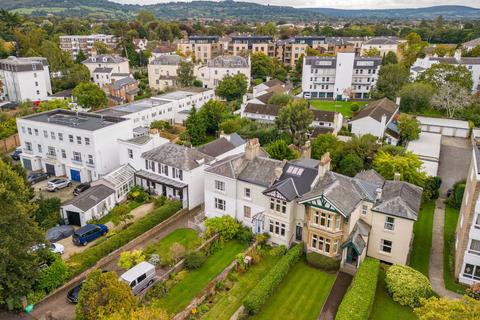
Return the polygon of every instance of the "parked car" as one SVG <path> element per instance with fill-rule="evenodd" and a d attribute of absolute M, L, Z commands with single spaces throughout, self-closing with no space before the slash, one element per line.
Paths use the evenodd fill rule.
<path fill-rule="evenodd" d="M 83 285 L 84 281 L 83 279 L 79 284 L 74 287 L 67 292 L 67 301 L 68 301 L 75 304 L 78 303 L 78 297 Z M 108 271 L 102 270 L 103 274 L 104 273 Z"/>
<path fill-rule="evenodd" d="M 64 253 L 64 246 L 58 243 L 51 243 L 48 247 L 46 244 L 42 243 L 40 244 L 34 245 L 31 249 L 32 252 L 34 252 L 41 249 L 49 248 L 51 252 L 58 254 L 60 254 L 60 255 Z"/>
<path fill-rule="evenodd" d="M 87 245 L 87 243 L 92 241 L 104 235 L 108 232 L 108 227 L 103 224 L 88 224 L 75 231 L 72 236 L 72 240 L 75 245 Z"/>
<path fill-rule="evenodd" d="M 74 234 L 75 229 L 73 226 L 69 225 L 60 225 L 51 228 L 47 230 L 46 235 L 46 240 L 51 242 L 55 242 L 66 238 Z"/>
<path fill-rule="evenodd" d="M 50 176 L 50 174 L 42 172 L 30 172 L 27 176 L 27 181 L 32 185 L 44 180 L 47 180 Z"/>
<path fill-rule="evenodd" d="M 16 148 L 16 150 L 10 155 L 13 160 L 20 160 L 20 155 L 22 152 L 22 148 L 18 147 L 20 148 Z"/>
<path fill-rule="evenodd" d="M 57 178 L 49 181 L 47 185 L 47 190 L 53 192 L 57 191 L 57 190 L 65 188 L 71 186 L 71 182 L 67 179 L 61 179 Z"/>
<path fill-rule="evenodd" d="M 155 270 L 155 266 L 149 263 L 144 261 L 133 267 L 124 273 L 120 276 L 120 280 L 127 282 L 132 290 L 134 295 L 136 295 L 152 284 L 153 284 L 156 273 Z"/>
<path fill-rule="evenodd" d="M 78 195 L 83 192 L 90 188 L 90 183 L 82 183 L 80 184 L 74 188 L 73 193 L 75 196 Z"/>

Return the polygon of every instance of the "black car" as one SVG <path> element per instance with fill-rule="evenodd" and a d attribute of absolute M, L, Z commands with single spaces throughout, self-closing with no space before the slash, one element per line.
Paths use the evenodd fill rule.
<path fill-rule="evenodd" d="M 46 180 L 50 177 L 50 174 L 42 172 L 30 172 L 27 176 L 27 181 L 32 185 L 41 181 Z"/>
<path fill-rule="evenodd" d="M 90 183 L 82 183 L 80 184 L 74 188 L 73 193 L 75 196 L 78 195 L 86 190 L 90 188 Z"/>
<path fill-rule="evenodd" d="M 68 301 L 75 304 L 78 303 L 78 297 L 82 287 L 84 281 L 83 281 L 68 291 L 67 296 L 67 301 Z"/>
<path fill-rule="evenodd" d="M 22 153 L 22 149 L 20 148 L 18 148 L 10 155 L 13 160 L 20 160 L 20 154 Z"/>

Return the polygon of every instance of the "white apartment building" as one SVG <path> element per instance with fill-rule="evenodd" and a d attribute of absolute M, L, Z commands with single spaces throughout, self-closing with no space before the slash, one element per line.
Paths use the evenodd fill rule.
<path fill-rule="evenodd" d="M 89 70 L 91 76 L 91 80 L 101 87 L 105 84 L 111 82 L 111 74 L 130 74 L 129 63 L 128 59 L 126 58 L 115 55 L 106 55 L 101 55 L 93 56 L 89 58 L 82 62 Z"/>
<path fill-rule="evenodd" d="M 164 90 L 176 86 L 177 71 L 179 67 L 180 62 L 185 59 L 177 55 L 162 55 L 164 56 L 159 56 L 150 61 L 148 65 L 148 74 L 149 84 L 150 88 L 157 90 Z"/>
<path fill-rule="evenodd" d="M 0 93 L 0 101 L 13 101 L 19 103 L 26 100 L 37 101 L 45 100 L 52 92 L 48 62 L 46 58 L 38 57 L 34 57 L 20 58 L 11 56 L 0 60 L 0 79 L 2 86 Z"/>
<path fill-rule="evenodd" d="M 142 157 L 143 153 L 153 149 L 162 145 L 169 142 L 169 140 L 161 137 L 156 129 L 151 129 L 149 134 L 142 135 L 134 137 L 130 139 L 125 140 L 119 139 L 118 144 L 119 149 L 118 149 L 120 161 L 121 164 L 128 164 L 136 170 L 141 170 L 144 166 L 144 160 Z"/>
<path fill-rule="evenodd" d="M 415 79 L 422 73 L 429 68 L 435 64 L 439 63 L 443 63 L 453 65 L 464 66 L 471 72 L 473 84 L 472 89 L 473 93 L 480 91 L 480 57 L 462 57 L 460 51 L 456 51 L 454 57 L 442 57 L 428 56 L 424 58 L 418 58 L 412 66 L 410 70 L 412 78 Z"/>
<path fill-rule="evenodd" d="M 233 76 L 237 74 L 243 74 L 247 81 L 248 87 L 250 86 L 251 68 L 250 58 L 246 59 L 240 56 L 218 56 L 207 62 L 206 66 L 200 67 L 197 73 L 197 79 L 201 81 L 204 88 L 216 88 L 219 82 L 226 76 Z"/>
<path fill-rule="evenodd" d="M 215 97 L 214 89 L 207 89 L 192 87 L 166 93 L 153 97 L 113 107 L 107 109 L 99 110 L 97 113 L 104 115 L 128 118 L 133 120 L 133 125 L 135 128 L 140 127 L 150 127 L 150 123 L 159 120 L 167 121 L 171 124 L 177 123 L 182 124 L 185 120 L 194 105 L 198 110 L 207 102 Z"/>
<path fill-rule="evenodd" d="M 321 56 L 306 57 L 303 64 L 302 83 L 302 89 L 303 97 L 309 99 L 330 99 L 337 100 L 360 99 L 369 98 L 371 89 L 375 86 L 382 59 L 379 57 L 361 57 L 357 56 L 352 52 L 338 52 L 335 57 Z"/>
<path fill-rule="evenodd" d="M 71 54 L 73 58 L 77 57 L 81 50 L 86 56 L 90 56 L 95 55 L 94 42 L 102 42 L 104 43 L 113 50 L 117 47 L 118 39 L 112 35 L 98 34 L 93 34 L 91 35 L 65 35 L 59 37 L 60 47 L 63 51 L 67 51 Z"/>
<path fill-rule="evenodd" d="M 132 121 L 124 118 L 107 116 L 93 113 L 79 113 L 72 111 L 58 109 L 41 113 L 29 115 L 22 118 L 17 118 L 17 126 L 22 150 L 21 159 L 22 166 L 28 170 L 42 170 L 56 176 L 67 176 L 70 180 L 82 182 L 96 180 L 101 176 L 108 173 L 120 165 L 120 160 L 118 156 L 118 139 L 129 139 L 133 137 Z"/>

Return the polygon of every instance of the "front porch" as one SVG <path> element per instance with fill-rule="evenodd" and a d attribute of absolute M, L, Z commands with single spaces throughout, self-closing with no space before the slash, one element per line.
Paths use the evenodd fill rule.
<path fill-rule="evenodd" d="M 354 275 L 357 269 L 360 265 L 364 259 L 366 255 L 369 233 L 371 228 L 368 224 L 361 220 L 358 220 L 354 227 L 352 231 L 345 242 L 341 245 L 342 251 L 342 257 L 341 261 L 340 270 L 349 274 Z"/>
<path fill-rule="evenodd" d="M 140 170 L 135 173 L 135 184 L 140 186 L 148 192 L 153 195 L 163 195 L 169 199 L 177 200 L 182 202 L 182 208 L 188 208 L 188 185 L 178 181 L 164 177 L 160 175 L 150 172 L 144 170 Z"/>

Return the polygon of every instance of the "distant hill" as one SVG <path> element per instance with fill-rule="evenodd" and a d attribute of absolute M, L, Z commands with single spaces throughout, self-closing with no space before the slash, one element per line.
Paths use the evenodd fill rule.
<path fill-rule="evenodd" d="M 405 19 L 433 19 L 442 14 L 445 19 L 480 19 L 480 9 L 463 6 L 438 6 L 425 8 L 407 9 L 361 10 L 346 10 L 326 8 L 296 8 L 285 6 L 271 6 L 245 2 L 224 1 L 220 2 L 203 1 L 181 2 L 174 2 L 142 6 L 138 5 L 125 5 L 105 0 L 0 0 L 0 7 L 9 10 L 14 10 L 22 14 L 39 15 L 54 14 L 62 16 L 83 16 L 92 15 L 100 17 L 106 17 L 127 18 L 132 16 L 142 9 L 153 12 L 158 18 L 169 19 L 204 18 L 229 19 L 235 19 L 247 21 L 266 21 L 271 20 L 280 21 L 317 21 L 329 18 L 341 18 L 384 19 L 388 18 Z"/>

